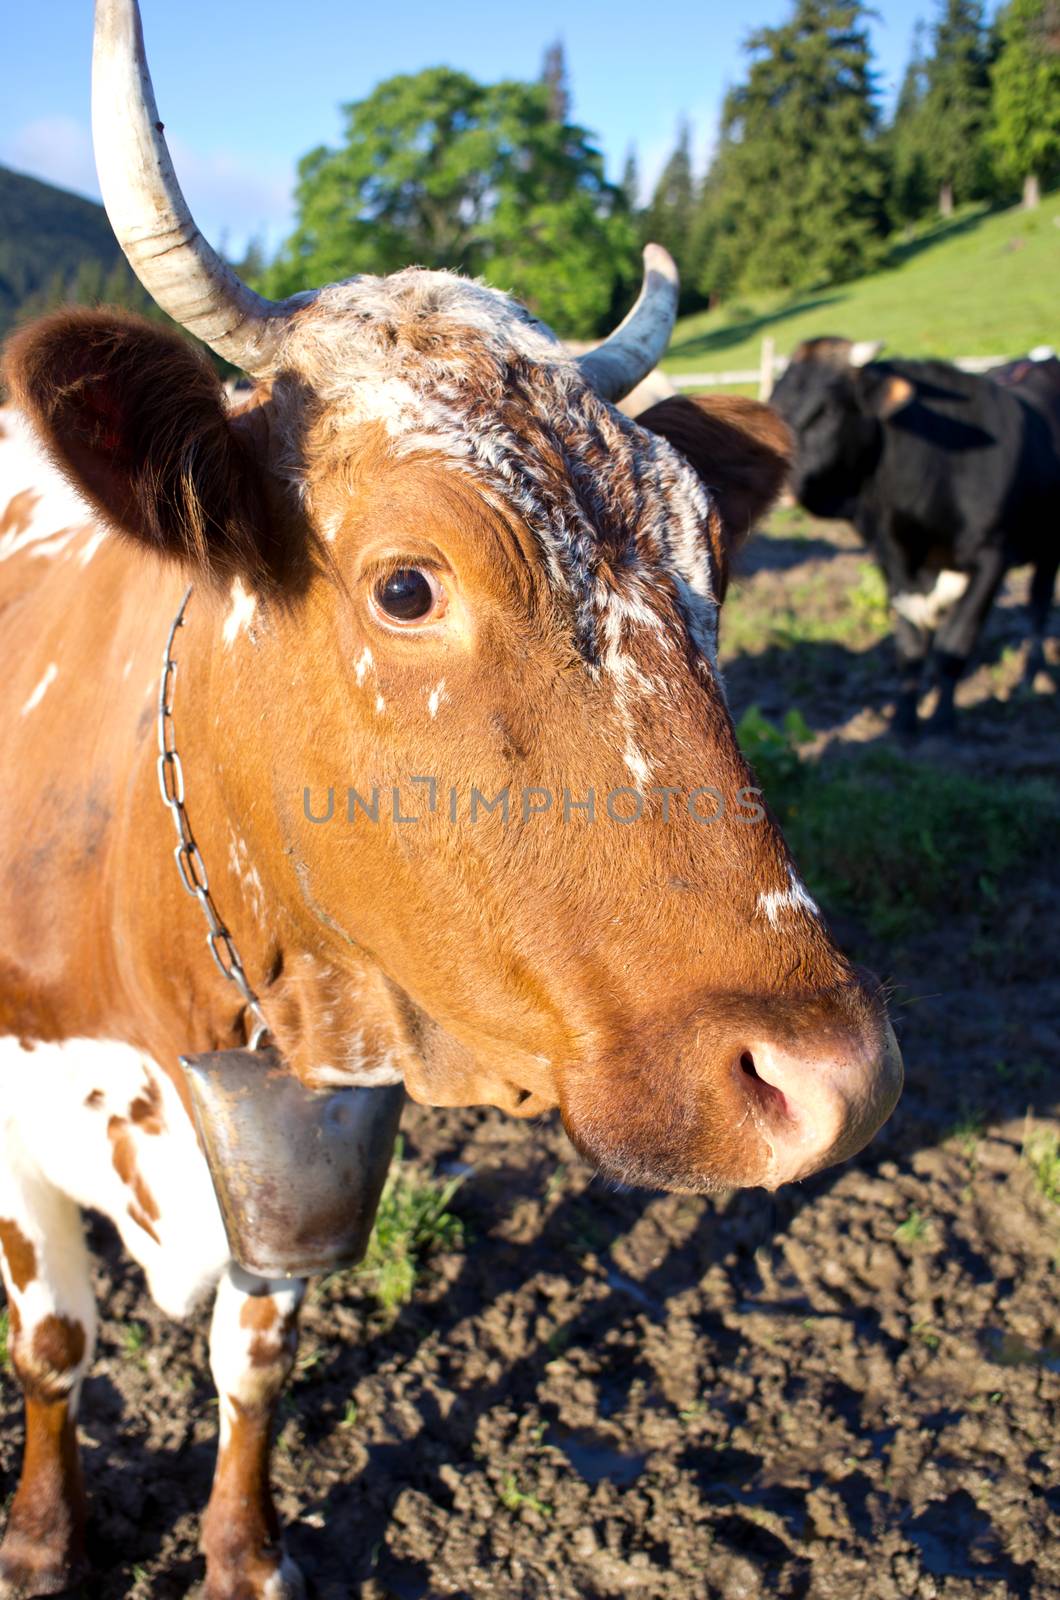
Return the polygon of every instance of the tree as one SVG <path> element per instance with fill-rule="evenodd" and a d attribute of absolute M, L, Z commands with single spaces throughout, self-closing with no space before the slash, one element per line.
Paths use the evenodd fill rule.
<path fill-rule="evenodd" d="M 663 244 L 675 260 L 681 279 L 681 310 L 691 309 L 699 302 L 694 280 L 693 244 L 695 233 L 696 187 L 693 174 L 691 151 L 691 127 L 686 118 L 679 122 L 676 146 L 661 172 L 650 201 L 642 215 L 640 223 L 642 238 Z"/>
<path fill-rule="evenodd" d="M 942 9 L 933 29 L 933 52 L 926 65 L 927 89 L 919 115 L 922 120 L 922 144 L 929 173 L 937 191 L 939 212 L 943 217 L 952 214 L 955 202 L 972 199 L 989 191 L 989 175 L 985 141 L 989 102 L 989 48 L 980 0 L 941 0 Z"/>
<path fill-rule="evenodd" d="M 905 72 L 887 137 L 892 212 L 898 222 L 916 221 L 930 210 L 934 197 L 926 142 L 923 110 L 928 90 L 928 65 L 924 42 L 925 24 L 920 19 L 915 28 L 911 56 Z"/>
<path fill-rule="evenodd" d="M 546 86 L 549 96 L 549 114 L 554 122 L 564 124 L 569 123 L 571 110 L 571 96 L 564 47 L 561 39 L 557 39 L 545 49 L 540 80 Z"/>
<path fill-rule="evenodd" d="M 1039 203 L 1041 186 L 1053 183 L 1060 175 L 1060 0 L 1011 0 L 998 16 L 1000 51 L 993 68 L 990 141 L 999 177 L 1014 187 L 1022 187 L 1024 205 L 1030 209 Z"/>
<path fill-rule="evenodd" d="M 630 214 L 635 215 L 640 209 L 640 182 L 639 165 L 635 147 L 631 144 L 627 151 L 619 186 Z"/>
<path fill-rule="evenodd" d="M 865 10 L 860 0 L 797 0 L 788 22 L 751 34 L 746 47 L 752 59 L 747 81 L 730 91 L 725 101 L 717 153 L 702 191 L 696 231 L 703 262 L 698 283 L 704 294 L 728 293 L 737 284 L 751 288 L 798 287 L 859 275 L 879 263 L 886 229 L 885 170 Z"/>
<path fill-rule="evenodd" d="M 636 279 L 634 230 L 620 191 L 605 180 L 601 154 L 583 127 L 554 121 L 548 85 L 509 82 L 486 86 L 445 67 L 385 80 L 366 100 L 346 106 L 346 137 L 340 149 L 317 148 L 301 161 L 296 196 L 298 223 L 266 277 L 267 291 L 278 296 L 361 272 L 387 273 L 409 264 L 458 269 L 513 289 L 532 309 L 564 333 L 588 335 L 604 328 L 617 297 Z"/>

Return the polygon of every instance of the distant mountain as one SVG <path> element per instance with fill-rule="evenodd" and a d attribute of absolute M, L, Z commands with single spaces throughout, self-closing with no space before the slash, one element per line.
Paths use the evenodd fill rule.
<path fill-rule="evenodd" d="M 42 309 L 68 296 L 80 300 L 90 299 L 97 282 L 101 291 L 121 260 L 121 254 L 102 206 L 38 180 L 0 167 L 0 336 L 6 333 L 23 307 Z"/>

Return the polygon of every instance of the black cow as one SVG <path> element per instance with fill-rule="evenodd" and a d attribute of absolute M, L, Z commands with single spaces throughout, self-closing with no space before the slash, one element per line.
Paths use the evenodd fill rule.
<path fill-rule="evenodd" d="M 939 361 L 874 360 L 880 349 L 837 338 L 819 338 L 800 344 L 773 393 L 772 404 L 797 435 L 797 452 L 792 484 L 797 501 L 815 516 L 849 519 L 874 553 L 884 573 L 893 610 L 901 685 L 894 726 L 907 735 L 917 730 L 917 701 L 931 644 L 940 693 L 931 729 L 945 733 L 954 727 L 953 693 L 1005 572 L 1012 565 L 1035 564 L 1030 593 L 1031 644 L 1027 664 L 1028 681 L 1043 663 L 1042 643 L 1060 557 L 1060 400 L 1050 371 L 1025 370 L 1013 381 L 1014 366 L 994 378 L 969 374 Z"/>

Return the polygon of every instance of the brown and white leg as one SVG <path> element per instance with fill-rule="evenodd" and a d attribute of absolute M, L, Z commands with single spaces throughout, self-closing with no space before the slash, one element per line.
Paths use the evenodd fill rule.
<path fill-rule="evenodd" d="M 211 1366 L 219 1397 L 220 1441 L 214 1482 L 203 1526 L 202 1547 L 208 1560 L 203 1600 L 299 1600 L 305 1590 L 298 1569 L 285 1553 L 269 1486 L 269 1464 L 276 1407 L 293 1365 L 297 1347 L 297 1316 L 306 1285 L 300 1280 L 267 1281 L 252 1276 L 233 1264 L 221 1278 L 214 1309 L 210 1341 Z"/>
<path fill-rule="evenodd" d="M 79 1208 L 47 1182 L 21 1146 L 17 1135 L 8 1127 L 0 1139 L 0 1259 L 8 1301 L 10 1356 L 24 1394 L 26 1430 L 22 1471 L 0 1547 L 0 1600 L 59 1593 L 77 1583 L 84 1574 L 85 1501 L 76 1434 L 76 1417 L 82 1379 L 92 1359 L 97 1324 Z"/>

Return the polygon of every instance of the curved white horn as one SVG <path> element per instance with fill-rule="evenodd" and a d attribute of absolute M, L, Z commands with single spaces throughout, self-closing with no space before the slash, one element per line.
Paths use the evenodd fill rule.
<path fill-rule="evenodd" d="M 92 88 L 92 117 L 94 152 L 105 208 L 117 238 L 134 272 L 159 306 L 223 357 L 254 376 L 268 372 L 295 302 L 272 303 L 247 287 L 201 235 L 184 200 L 167 148 L 146 61 L 138 0 L 96 0 Z"/>
<path fill-rule="evenodd" d="M 628 315 L 600 346 L 576 358 L 585 381 L 604 399 L 616 403 L 632 391 L 657 365 L 668 346 L 676 315 L 679 283 L 677 268 L 668 252 L 659 245 L 650 243 L 643 248 L 644 274 L 640 294 Z"/>
<path fill-rule="evenodd" d="M 885 347 L 885 342 L 881 340 L 864 340 L 851 342 L 848 360 L 851 367 L 862 367 L 876 360 Z"/>

